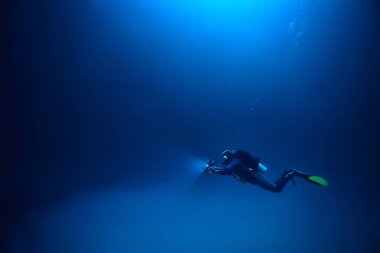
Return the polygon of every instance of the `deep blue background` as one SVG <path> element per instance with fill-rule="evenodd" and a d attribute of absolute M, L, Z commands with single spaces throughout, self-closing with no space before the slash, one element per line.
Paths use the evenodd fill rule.
<path fill-rule="evenodd" d="M 215 5 L 179 4 L 169 0 L 121 1 L 18 1 L 1 1 L 1 93 L 2 117 L 1 226 L 1 252 L 346 252 L 375 252 L 379 249 L 380 221 L 378 217 L 379 141 L 378 101 L 380 78 L 380 36 L 379 5 L 374 1 L 268 1 L 274 4 L 257 4 L 258 11 L 252 13 L 237 9 L 218 9 Z M 324 176 L 331 182 L 326 190 L 300 181 L 298 189 L 290 185 L 279 195 L 248 185 L 243 185 L 228 177 L 199 175 L 200 163 L 210 158 L 218 159 L 225 148 L 243 148 L 260 157 L 269 170 L 269 177 L 275 179 L 285 168 L 294 167 Z M 296 31 L 289 28 L 295 19 Z"/>

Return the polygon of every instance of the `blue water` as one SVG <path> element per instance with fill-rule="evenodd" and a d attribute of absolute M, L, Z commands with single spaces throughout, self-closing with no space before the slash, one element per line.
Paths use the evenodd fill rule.
<path fill-rule="evenodd" d="M 3 1 L 1 6 L 2 103 L 5 110 L 3 125 L 6 131 L 3 139 L 4 169 L 0 176 L 1 252 L 17 253 L 128 252 L 144 253 L 157 252 L 293 252 L 379 252 L 380 228 L 378 194 L 380 136 L 377 110 L 380 78 L 380 31 L 379 4 L 369 0 L 289 0 L 182 1 L 166 0 L 109 0 L 27 1 Z M 325 177 L 331 183 L 325 189 L 297 178 L 298 188 L 289 183 L 281 193 L 272 193 L 253 185 L 243 184 L 232 177 L 202 174 L 202 168 L 209 158 L 220 161 L 222 150 L 242 148 L 259 157 L 268 170 L 268 177 L 274 180 L 287 168 L 295 168 Z"/>

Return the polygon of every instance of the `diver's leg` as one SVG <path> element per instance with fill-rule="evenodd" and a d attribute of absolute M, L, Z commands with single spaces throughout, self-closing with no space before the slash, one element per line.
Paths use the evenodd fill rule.
<path fill-rule="evenodd" d="M 261 172 L 252 172 L 251 174 L 252 176 L 248 182 L 260 186 L 260 187 L 269 191 L 275 192 L 276 190 L 276 184 L 272 182 L 269 178 L 267 178 L 265 174 Z"/>
<path fill-rule="evenodd" d="M 257 185 L 266 190 L 277 193 L 281 192 L 292 176 L 289 171 L 284 171 L 284 173 L 274 182 L 267 178 L 265 174 L 260 172 L 252 172 L 252 177 L 250 181 L 249 182 Z"/>
<path fill-rule="evenodd" d="M 285 170 L 282 174 L 275 182 L 276 187 L 275 192 L 281 192 L 285 186 L 294 175 L 294 171 L 290 170 Z"/>

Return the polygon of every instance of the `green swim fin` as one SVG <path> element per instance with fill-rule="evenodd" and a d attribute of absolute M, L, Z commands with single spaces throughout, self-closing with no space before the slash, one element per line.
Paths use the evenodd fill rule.
<path fill-rule="evenodd" d="M 323 178 L 318 176 L 312 175 L 297 171 L 296 175 L 314 184 L 316 184 L 323 187 L 327 187 L 328 186 L 328 182 L 327 180 Z"/>
<path fill-rule="evenodd" d="M 309 176 L 306 178 L 305 179 L 310 182 L 321 186 L 326 187 L 328 186 L 328 181 L 325 179 L 321 177 L 315 176 Z"/>

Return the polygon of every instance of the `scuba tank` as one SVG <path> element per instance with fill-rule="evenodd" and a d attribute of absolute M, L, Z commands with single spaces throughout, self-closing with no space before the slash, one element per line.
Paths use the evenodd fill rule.
<path fill-rule="evenodd" d="M 249 171 L 256 171 L 264 173 L 267 171 L 267 168 L 263 165 L 260 163 L 260 158 L 252 156 L 251 154 L 245 151 L 238 149 L 233 152 L 233 156 L 234 158 L 239 160 L 249 168 Z"/>

